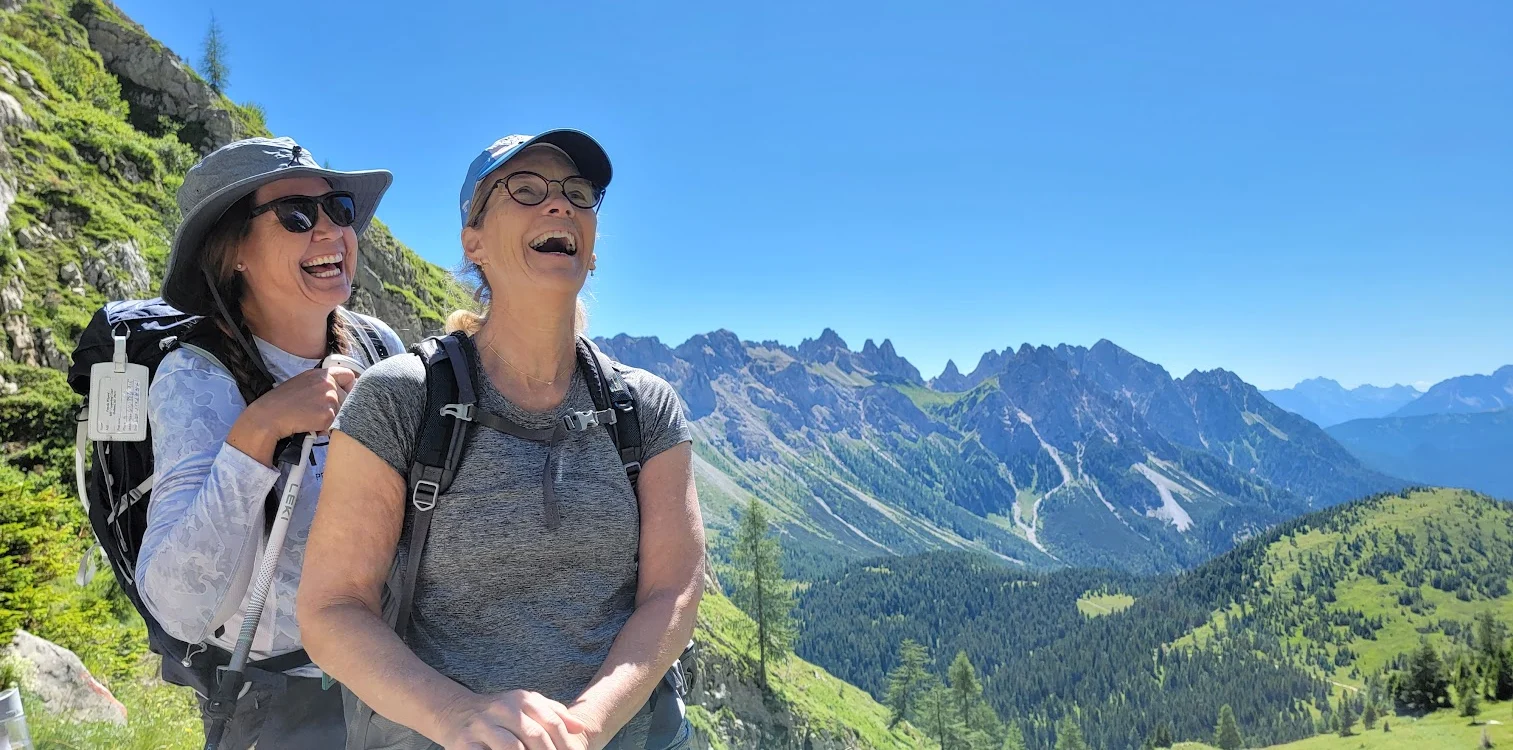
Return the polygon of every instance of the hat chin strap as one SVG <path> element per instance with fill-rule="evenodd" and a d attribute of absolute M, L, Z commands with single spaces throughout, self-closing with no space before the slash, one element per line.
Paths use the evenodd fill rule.
<path fill-rule="evenodd" d="M 256 347 L 246 336 L 235 322 L 218 290 L 218 286 L 208 269 L 202 268 L 202 272 L 205 278 L 216 308 L 223 319 L 227 322 L 233 338 L 247 353 L 251 362 L 255 365 L 261 375 L 265 377 L 270 387 L 276 383 Z"/>

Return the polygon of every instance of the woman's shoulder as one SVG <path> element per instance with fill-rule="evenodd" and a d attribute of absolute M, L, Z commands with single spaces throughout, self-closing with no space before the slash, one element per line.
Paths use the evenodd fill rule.
<path fill-rule="evenodd" d="M 207 352 L 197 347 L 182 345 L 173 349 L 163 357 L 155 371 L 153 383 L 170 380 L 197 380 L 214 382 L 225 381 L 235 384 L 234 378 L 224 365 Z"/>

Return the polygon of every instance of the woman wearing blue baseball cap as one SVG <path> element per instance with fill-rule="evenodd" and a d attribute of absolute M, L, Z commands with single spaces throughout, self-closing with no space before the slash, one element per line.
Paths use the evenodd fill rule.
<path fill-rule="evenodd" d="M 317 663 L 350 690 L 348 749 L 544 750 L 678 748 L 692 741 L 681 711 L 679 656 L 690 639 L 703 586 L 704 536 L 691 468 L 690 434 L 679 397 L 661 377 L 611 361 L 583 336 L 578 296 L 596 261 L 597 210 L 612 176 L 609 160 L 595 140 L 575 130 L 497 140 L 470 164 L 460 195 L 463 252 L 479 278 L 484 314 L 458 313 L 451 321 L 459 331 L 369 369 L 355 387 L 334 425 L 330 465 L 310 543 L 298 609 L 307 647 Z"/>
<path fill-rule="evenodd" d="M 164 659 L 164 678 L 197 690 L 208 733 L 219 734 L 220 750 L 252 747 L 325 750 L 344 737 L 342 707 L 335 691 L 322 691 L 320 672 L 304 653 L 294 608 L 306 537 L 321 483 L 320 468 L 306 472 L 266 598 L 266 606 L 251 639 L 246 689 L 229 701 L 213 700 L 249 612 L 253 572 L 267 542 L 281 476 L 278 446 L 284 437 L 326 431 L 355 377 L 354 370 L 404 349 L 397 336 L 379 320 L 346 310 L 357 260 L 358 240 L 393 177 L 386 171 L 341 172 L 320 167 L 311 154 L 289 138 L 253 138 L 231 143 L 208 155 L 188 171 L 177 196 L 183 219 L 174 236 L 161 293 L 164 300 L 183 311 L 204 316 L 158 366 L 147 396 L 155 475 L 135 570 L 136 589 L 152 617 L 166 634 L 189 645 L 182 658 Z M 354 368 L 321 365 L 332 353 L 355 357 Z M 326 440 L 315 442 L 309 460 L 324 467 Z M 290 461 L 305 462 L 295 449 Z"/>

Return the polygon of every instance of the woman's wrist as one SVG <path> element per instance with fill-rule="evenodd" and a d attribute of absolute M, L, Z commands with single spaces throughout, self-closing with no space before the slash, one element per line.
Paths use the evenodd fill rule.
<path fill-rule="evenodd" d="M 607 718 L 607 713 L 590 701 L 581 697 L 568 706 L 569 711 L 585 725 L 585 735 L 590 739 L 591 743 L 602 735 Z"/>
<path fill-rule="evenodd" d="M 266 466 L 273 467 L 275 458 L 273 454 L 278 441 L 282 436 L 267 414 L 255 402 L 245 409 L 233 425 L 226 442 Z"/>
<path fill-rule="evenodd" d="M 476 703 L 480 696 L 464 687 L 452 682 L 449 690 L 445 690 L 428 703 L 431 707 L 427 714 L 428 728 L 416 728 L 421 734 L 436 743 L 445 745 L 460 724 L 477 708 Z"/>

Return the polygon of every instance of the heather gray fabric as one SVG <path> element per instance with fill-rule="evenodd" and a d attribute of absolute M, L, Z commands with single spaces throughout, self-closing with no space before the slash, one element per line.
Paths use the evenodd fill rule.
<path fill-rule="evenodd" d="M 578 696 L 607 657 L 612 642 L 634 608 L 638 571 L 640 511 L 608 431 L 601 427 L 574 433 L 561 445 L 555 487 L 561 522 L 555 530 L 546 527 L 543 511 L 542 474 L 548 446 L 475 426 L 455 481 L 437 503 L 416 586 L 413 618 L 404 638 L 420 659 L 478 694 L 528 689 L 566 703 Z M 417 355 L 407 354 L 384 361 L 360 377 L 333 427 L 355 438 L 404 476 L 408 471 L 426 394 L 423 365 Z M 643 370 L 630 369 L 622 374 L 637 396 L 646 460 L 691 438 L 679 398 L 667 382 Z M 507 417 L 528 428 L 549 427 L 568 411 L 590 410 L 594 405 L 581 374 L 575 373 L 564 402 L 552 412 L 527 413 L 505 399 L 480 372 L 474 375 L 479 407 Z M 419 750 L 433 747 L 424 737 L 375 715 L 366 738 L 350 738 L 348 748 Z M 644 734 L 649 715 L 642 712 L 625 731 Z"/>

